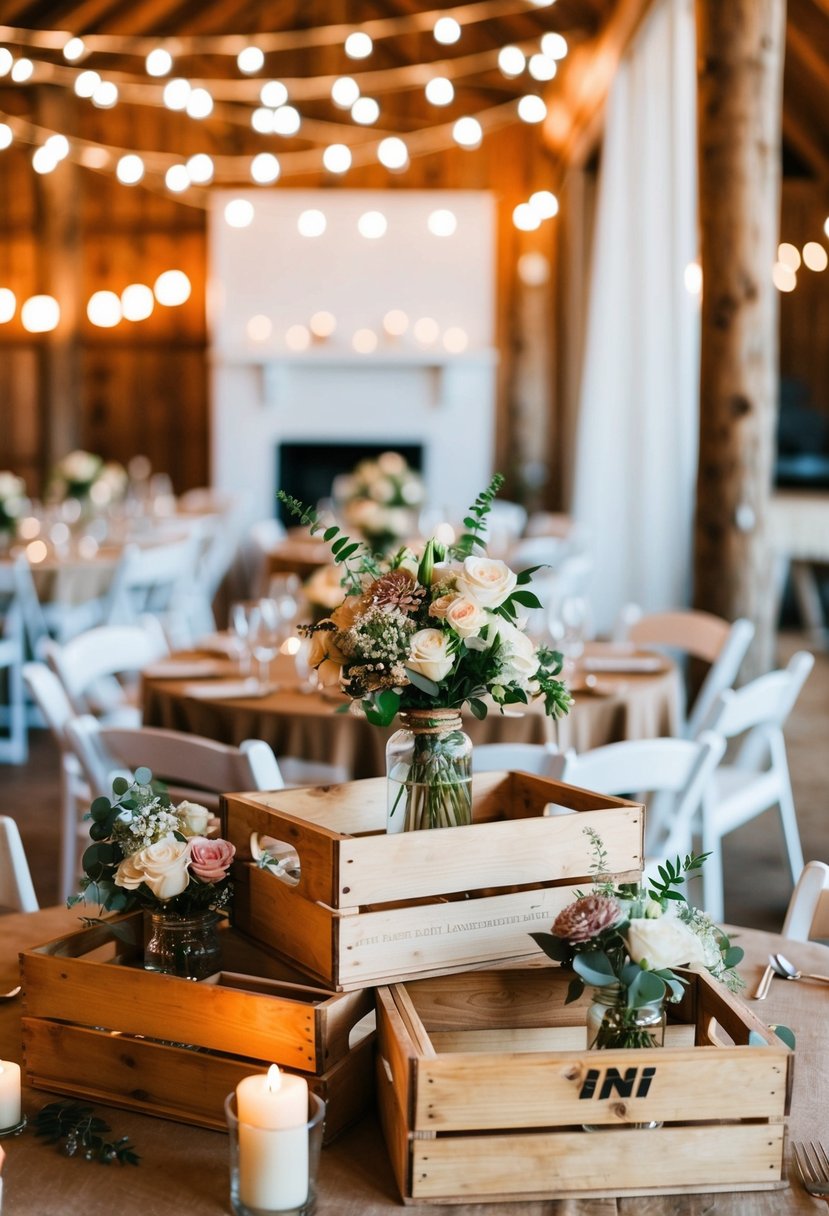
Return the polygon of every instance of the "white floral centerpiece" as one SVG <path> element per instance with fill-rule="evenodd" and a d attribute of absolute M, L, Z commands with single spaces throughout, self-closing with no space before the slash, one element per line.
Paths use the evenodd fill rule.
<path fill-rule="evenodd" d="M 471 821 L 470 757 L 468 749 L 458 749 L 461 709 L 466 705 L 475 717 L 484 719 L 491 705 L 499 708 L 540 699 L 548 716 L 559 717 L 568 711 L 572 699 L 559 677 L 561 655 L 545 647 L 536 647 L 526 633 L 525 610 L 541 607 L 529 585 L 534 571 L 513 572 L 503 561 L 487 558 L 482 541 L 491 502 L 504 480 L 498 475 L 470 508 L 464 525 L 469 529 L 450 549 L 431 538 L 419 560 L 407 547 L 381 562 L 366 545 L 343 535 L 337 524 L 325 528 L 314 511 L 281 492 L 280 500 L 314 532 L 322 531 L 340 569 L 346 594 L 326 619 L 305 628 L 311 639 L 310 661 L 323 685 L 337 685 L 372 724 L 387 728 L 399 712 L 414 738 L 410 757 L 389 762 L 394 795 L 389 827 L 438 827 Z"/>
<path fill-rule="evenodd" d="M 425 499 L 425 488 L 421 478 L 398 452 L 389 451 L 382 454 L 375 460 L 368 459 L 360 462 L 351 473 L 337 477 L 334 486 L 334 496 L 345 523 L 361 535 L 375 553 L 386 554 L 417 531 L 417 514 Z"/>
<path fill-rule="evenodd" d="M 24 480 L 9 471 L 0 471 L 0 534 L 10 534 L 14 532 L 18 518 L 24 509 L 27 500 L 26 487 Z"/>
<path fill-rule="evenodd" d="M 84 502 L 88 501 L 99 507 L 105 507 L 123 497 L 128 487 L 128 475 L 123 466 L 116 462 L 105 462 L 100 456 L 77 448 L 66 456 L 55 466 L 49 481 L 49 496 L 56 501 L 74 499 Z"/>

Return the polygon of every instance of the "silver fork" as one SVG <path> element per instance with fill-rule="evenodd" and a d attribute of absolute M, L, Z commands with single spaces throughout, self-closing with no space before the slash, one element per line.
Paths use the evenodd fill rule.
<path fill-rule="evenodd" d="M 808 1193 L 829 1203 L 829 1159 L 822 1145 L 818 1142 L 812 1142 L 808 1145 L 794 1143 L 793 1148 L 796 1167 L 802 1183 Z"/>

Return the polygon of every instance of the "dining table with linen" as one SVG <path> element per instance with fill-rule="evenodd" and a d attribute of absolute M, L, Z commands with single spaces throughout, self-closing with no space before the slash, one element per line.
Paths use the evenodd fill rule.
<path fill-rule="evenodd" d="M 21 1135 L 5 1139 L 5 1211 L 11 1216 L 79 1216 L 91 1213 L 145 1213 L 149 1216 L 219 1216 L 230 1211 L 227 1136 L 221 1133 L 94 1103 L 94 1112 L 110 1124 L 113 1135 L 129 1137 L 140 1157 L 139 1166 L 102 1165 L 78 1155 L 67 1157 L 55 1146 L 36 1139 L 31 1125 L 35 1115 L 55 1095 L 23 1085 L 23 1108 L 30 1125 Z M 746 1003 L 765 1023 L 790 1027 L 797 1041 L 786 1156 L 788 1184 L 761 1191 L 660 1195 L 615 1199 L 612 1173 L 596 1178 L 596 1189 L 607 1197 L 452 1205 L 457 1216 L 640 1216 L 699 1216 L 706 1212 L 724 1216 L 803 1216 L 818 1209 L 797 1179 L 792 1162 L 792 1142 L 829 1140 L 829 1062 L 825 1030 L 829 1008 L 829 984 L 774 979 L 765 1003 L 751 1000 L 770 951 L 782 951 L 805 972 L 829 973 L 829 947 L 814 943 L 792 942 L 777 935 L 739 927 L 729 930 L 733 942 L 746 950 L 739 970 L 746 983 Z M 317 1216 L 374 1216 L 403 1210 L 375 1113 L 371 1112 L 322 1151 L 318 1187 Z M 78 911 L 52 907 L 36 913 L 6 915 L 0 935 L 0 992 L 6 993 L 19 983 L 17 953 L 60 936 L 78 926 Z M 0 1001 L 0 1057 L 23 1062 L 21 1020 L 26 1014 L 25 996 Z M 658 1144 L 658 1132 L 642 1130 L 642 1151 Z M 447 1208 L 425 1203 L 416 1209 L 424 1216 L 437 1216 Z M 705 1180 L 705 1160 L 699 1160 L 700 1182 Z"/>
<path fill-rule="evenodd" d="M 341 766 L 353 780 L 381 775 L 385 770 L 385 747 L 392 730 L 372 726 L 361 713 L 349 712 L 348 700 L 336 689 L 319 689 L 309 678 L 301 679 L 284 654 L 278 657 L 273 680 L 264 684 L 240 672 L 238 661 L 217 655 L 197 651 L 179 654 L 143 673 L 143 724 L 188 732 L 237 746 L 248 738 L 264 739 L 277 755 Z M 663 657 L 597 643 L 586 646 L 584 656 L 568 676 L 574 702 L 569 714 L 556 722 L 546 716 L 540 700 L 526 706 L 492 707 L 483 721 L 464 713 L 464 728 L 474 744 L 506 743 L 553 744 L 561 750 L 585 751 L 611 742 L 676 735 L 681 718 L 681 677 L 676 665 Z"/>

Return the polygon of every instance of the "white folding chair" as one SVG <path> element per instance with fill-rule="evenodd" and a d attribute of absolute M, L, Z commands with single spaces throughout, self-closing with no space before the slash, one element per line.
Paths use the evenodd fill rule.
<path fill-rule="evenodd" d="M 43 657 L 59 679 L 75 714 L 93 713 L 110 725 L 138 726 L 141 720 L 140 710 L 134 702 L 136 688 L 122 682 L 117 677 L 137 676 L 144 667 L 168 654 L 169 650 L 162 627 L 154 616 L 146 615 L 132 625 L 105 625 L 88 631 L 61 645 L 53 641 L 45 641 L 42 648 Z"/>
<path fill-rule="evenodd" d="M 144 547 L 130 546 L 125 552 L 108 624 L 134 624 L 142 614 L 152 614 L 160 620 L 172 645 L 185 646 L 192 642 L 194 636 L 187 620 L 187 601 L 196 572 L 200 542 L 197 530 L 191 530 L 187 535 L 177 539 Z"/>
<path fill-rule="evenodd" d="M 702 807 L 702 848 L 711 853 L 704 872 L 707 910 L 716 918 L 722 918 L 722 868 L 721 841 L 724 836 L 763 812 L 776 806 L 779 812 L 793 883 L 797 882 L 804 865 L 789 772 L 783 727 L 814 664 L 813 655 L 801 650 L 791 658 L 786 668 L 760 677 L 738 690 L 728 689 L 718 695 L 705 720 L 704 726 L 728 739 L 743 737 L 734 762 L 720 766 L 709 785 Z"/>
<path fill-rule="evenodd" d="M 76 881 L 80 871 L 80 852 L 88 844 L 87 827 L 84 818 L 92 799 L 90 788 L 66 732 L 66 726 L 75 713 L 58 676 L 44 663 L 31 661 L 23 666 L 23 678 L 30 695 L 40 711 L 60 750 L 61 768 L 61 821 L 58 888 L 60 901 L 65 901 L 76 889 Z"/>
<path fill-rule="evenodd" d="M 22 669 L 25 647 L 24 617 L 16 589 L 14 571 L 7 566 L 0 566 L 0 672 L 5 680 L 5 701 L 0 707 L 0 718 L 6 734 L 0 739 L 0 763 L 24 764 L 28 756 L 28 733 L 24 689 L 22 681 Z"/>
<path fill-rule="evenodd" d="M 285 539 L 286 530 L 282 522 L 274 517 L 255 522 L 250 526 L 246 540 L 243 545 L 244 562 L 247 569 L 249 592 L 252 596 L 266 595 L 269 574 L 269 556 L 271 552 L 280 541 Z"/>
<path fill-rule="evenodd" d="M 0 816 L 0 907 L 22 912 L 35 912 L 39 910 L 39 906 L 17 823 L 9 816 Z"/>
<path fill-rule="evenodd" d="M 563 778 L 565 782 L 608 795 L 632 795 L 646 803 L 646 830 L 645 837 L 646 869 L 667 857 L 684 856 L 692 851 L 695 825 L 705 790 L 725 750 L 725 740 L 711 732 L 705 732 L 696 740 L 664 738 L 613 743 L 581 754 L 567 753 Z"/>
<path fill-rule="evenodd" d="M 560 781 L 566 758 L 551 744 L 494 743 L 476 745 L 473 751 L 473 772 L 511 771 L 515 770 L 527 772 Z"/>
<path fill-rule="evenodd" d="M 749 620 L 741 618 L 732 623 L 709 613 L 694 610 L 648 614 L 643 616 L 636 605 L 625 605 L 613 635 L 617 640 L 633 642 L 638 647 L 670 650 L 701 659 L 710 665 L 681 733 L 688 738 L 694 738 L 702 728 L 710 709 L 720 692 L 732 686 L 754 635 L 754 626 Z"/>
<path fill-rule="evenodd" d="M 246 740 L 238 748 L 200 737 L 166 729 L 102 727 L 92 715 L 83 715 L 67 723 L 66 733 L 79 759 L 93 796 L 110 795 L 113 776 L 125 770 L 132 771 L 141 766 L 147 766 L 156 778 L 179 788 L 216 794 L 232 791 L 280 789 L 284 787 L 282 775 L 271 748 L 263 740 Z"/>
<path fill-rule="evenodd" d="M 829 938 L 829 864 L 814 860 L 807 863 L 801 873 L 789 903 L 782 931 L 783 936 L 799 941 Z"/>

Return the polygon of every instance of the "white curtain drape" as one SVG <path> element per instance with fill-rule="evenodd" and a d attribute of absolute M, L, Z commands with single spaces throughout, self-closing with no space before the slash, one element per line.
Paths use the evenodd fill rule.
<path fill-rule="evenodd" d="M 697 450 L 699 327 L 699 298 L 685 288 L 685 268 L 696 258 L 695 39 L 692 0 L 659 0 L 619 68 L 610 94 L 601 162 L 577 440 L 573 515 L 591 538 L 595 562 L 592 595 L 596 628 L 609 631 L 622 604 L 634 600 L 647 611 L 684 606 L 689 595 L 692 518 Z"/>

